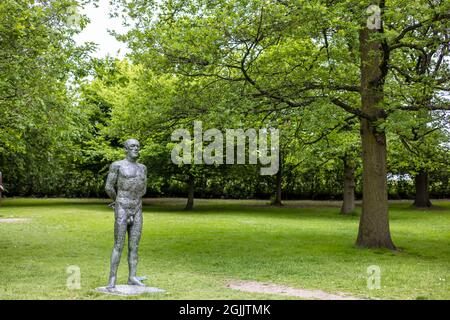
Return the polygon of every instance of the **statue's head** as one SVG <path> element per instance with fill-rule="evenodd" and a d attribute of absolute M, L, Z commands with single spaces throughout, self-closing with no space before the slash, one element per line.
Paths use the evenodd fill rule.
<path fill-rule="evenodd" d="M 135 139 L 129 139 L 125 141 L 124 146 L 127 156 L 128 159 L 132 160 L 136 160 L 139 156 L 140 145 L 138 141 Z"/>

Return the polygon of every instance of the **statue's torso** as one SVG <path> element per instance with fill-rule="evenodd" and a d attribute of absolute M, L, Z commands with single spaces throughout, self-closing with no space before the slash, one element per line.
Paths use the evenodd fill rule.
<path fill-rule="evenodd" d="M 146 187 L 146 173 L 145 166 L 141 164 L 129 162 L 125 160 L 120 162 L 118 173 L 117 188 L 117 197 L 120 202 L 121 199 L 125 200 L 140 199 L 144 194 Z"/>

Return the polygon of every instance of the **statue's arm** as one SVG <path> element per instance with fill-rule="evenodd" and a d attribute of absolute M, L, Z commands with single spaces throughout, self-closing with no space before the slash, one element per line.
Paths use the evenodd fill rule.
<path fill-rule="evenodd" d="M 116 185 L 118 177 L 119 171 L 119 165 L 115 162 L 111 164 L 106 183 L 105 190 L 109 197 L 112 198 L 115 202 L 117 194 L 116 189 Z"/>
<path fill-rule="evenodd" d="M 144 173 L 144 187 L 142 195 L 142 197 L 146 194 L 147 188 L 147 169 L 145 165 L 143 165 Z"/>

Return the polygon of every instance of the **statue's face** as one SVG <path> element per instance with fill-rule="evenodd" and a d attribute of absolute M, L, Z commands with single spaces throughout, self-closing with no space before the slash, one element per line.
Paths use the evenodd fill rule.
<path fill-rule="evenodd" d="M 125 149 L 127 153 L 127 156 L 132 158 L 133 159 L 137 159 L 139 156 L 140 145 L 138 141 L 134 139 L 129 139 L 125 144 Z"/>

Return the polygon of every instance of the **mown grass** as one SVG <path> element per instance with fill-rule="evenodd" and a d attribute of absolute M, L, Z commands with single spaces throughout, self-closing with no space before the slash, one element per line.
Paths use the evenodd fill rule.
<path fill-rule="evenodd" d="M 354 245 L 359 220 L 358 216 L 340 216 L 337 202 L 292 201 L 282 208 L 269 207 L 264 201 L 197 200 L 194 212 L 183 212 L 184 199 L 149 199 L 144 208 L 144 226 L 140 249 L 139 275 L 149 275 L 147 284 L 168 290 L 165 294 L 142 295 L 137 299 L 287 299 L 283 296 L 240 292 L 225 287 L 229 280 L 250 280 L 268 282 L 307 289 L 320 289 L 331 293 L 344 292 L 363 298 L 408 299 L 450 299 L 450 202 L 434 201 L 435 207 L 429 210 L 412 209 L 409 202 L 393 202 L 390 209 L 392 237 L 400 251 L 358 249 Z M 113 213 L 104 200 L 72 199 L 6 199 L 0 207 L 0 218 L 30 218 L 26 223 L 0 223 L 0 299 L 130 299 L 97 293 L 92 289 L 106 284 L 113 238 Z M 79 266 L 81 271 L 81 290 L 69 290 L 66 285 L 67 277 L 66 268 L 71 265 Z M 372 265 L 381 267 L 381 289 L 367 289 L 367 268 Z M 119 282 L 124 283 L 128 276 L 125 250 L 119 272 Z"/>

